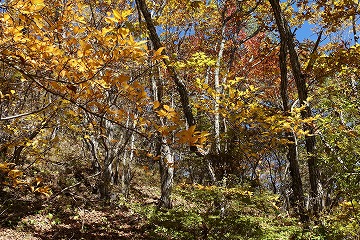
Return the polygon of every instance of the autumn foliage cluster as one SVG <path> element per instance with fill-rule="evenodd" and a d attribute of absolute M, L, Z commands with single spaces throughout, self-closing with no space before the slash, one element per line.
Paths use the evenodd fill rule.
<path fill-rule="evenodd" d="M 151 178 L 157 177 L 158 195 L 154 206 L 138 210 L 156 227 L 157 237 L 171 236 L 181 239 L 217 239 L 225 234 L 227 239 L 274 239 L 328 237 L 335 239 L 354 239 L 359 234 L 360 160 L 359 41 L 359 1 L 332 1 L 224 0 L 220 1 L 70 0 L 65 1 L 23 0 L 11 0 L 0 3 L 0 191 L 13 194 L 29 195 L 48 200 L 76 189 L 98 197 L 107 206 L 121 198 L 130 199 L 137 186 L 147 186 Z M 284 215 L 283 228 L 276 229 L 271 225 Z M 302 36 L 303 28 L 309 32 Z"/>

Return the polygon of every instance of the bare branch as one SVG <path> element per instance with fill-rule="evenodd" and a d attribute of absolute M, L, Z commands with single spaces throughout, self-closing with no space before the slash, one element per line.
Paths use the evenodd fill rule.
<path fill-rule="evenodd" d="M 48 108 L 52 103 L 51 101 L 50 103 L 43 107 L 37 110 L 31 112 L 25 113 L 20 114 L 6 117 L 1 117 L 0 115 L 0 121 L 10 120 L 13 119 L 27 116 L 41 112 Z"/>

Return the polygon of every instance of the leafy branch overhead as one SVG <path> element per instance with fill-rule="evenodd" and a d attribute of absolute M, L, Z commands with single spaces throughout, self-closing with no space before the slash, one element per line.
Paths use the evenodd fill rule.
<path fill-rule="evenodd" d="M 324 1 L 234 0 L 212 1 L 141 0 L 131 1 L 99 0 L 9 0 L 0 2 L 0 234 L 21 229 L 42 238 L 84 239 L 88 238 L 181 239 L 355 239 L 359 234 L 360 162 L 359 5 L 358 1 Z M 37 217 L 44 219 L 33 225 Z"/>

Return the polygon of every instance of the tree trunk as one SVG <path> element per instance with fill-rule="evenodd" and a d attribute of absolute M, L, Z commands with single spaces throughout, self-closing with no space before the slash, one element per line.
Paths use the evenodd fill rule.
<path fill-rule="evenodd" d="M 123 155 L 122 164 L 122 169 L 121 182 L 122 192 L 123 196 L 127 199 L 129 197 L 130 183 L 131 176 L 130 165 L 130 157 L 128 157 L 128 152 L 129 151 L 125 150 Z"/>
<path fill-rule="evenodd" d="M 34 139 L 40 132 L 43 128 L 45 128 L 47 124 L 48 124 L 55 114 L 56 112 L 54 111 L 50 116 L 39 124 L 34 131 L 30 133 L 27 137 L 28 140 L 30 141 Z M 19 157 L 21 157 L 21 153 L 26 146 L 27 145 L 21 144 L 23 145 L 17 146 L 15 147 L 11 162 L 15 163 L 16 165 L 20 165 L 24 163 L 24 161 Z"/>
<path fill-rule="evenodd" d="M 289 164 L 292 183 L 291 187 L 293 192 L 294 200 L 292 207 L 295 208 L 295 212 L 299 215 L 302 222 L 308 222 L 308 217 L 305 211 L 303 189 L 301 176 L 299 168 L 297 149 L 297 143 L 295 133 L 291 132 L 286 133 L 288 142 L 287 146 L 288 150 L 287 157 Z M 287 49 L 285 41 L 281 40 L 280 47 L 279 60 L 281 76 L 281 80 L 280 89 L 283 106 L 284 113 L 285 115 L 289 114 L 290 109 L 289 108 L 288 91 L 287 66 L 286 55 Z"/>
<path fill-rule="evenodd" d="M 110 199 L 111 189 L 111 185 L 112 167 L 112 159 L 106 158 L 104 164 L 104 169 L 102 169 L 101 177 L 99 185 L 100 199 L 107 201 L 111 200 Z"/>
<path fill-rule="evenodd" d="M 162 136 L 159 132 L 156 138 L 157 143 L 156 144 L 156 155 L 160 156 L 159 167 L 160 171 L 161 195 L 158 204 L 158 208 L 172 208 L 171 199 L 171 194 L 173 185 L 174 171 L 174 159 L 172 155 L 170 147 L 167 142 L 167 136 Z M 151 82 L 153 95 L 153 101 L 157 101 L 162 103 L 163 93 L 163 86 L 164 84 L 160 75 L 160 71 L 157 67 L 156 70 L 155 75 L 151 78 Z M 164 126 L 166 120 L 159 117 L 160 126 Z"/>
<path fill-rule="evenodd" d="M 188 92 L 184 83 L 179 77 L 174 67 L 171 65 L 169 60 L 163 59 L 164 63 L 169 74 L 175 84 L 180 97 L 181 106 L 188 126 L 192 126 L 196 125 L 196 123 L 189 100 Z M 136 0 L 137 7 L 144 17 L 148 31 L 149 31 L 149 36 L 154 48 L 154 50 L 158 50 L 162 45 L 151 17 L 151 15 L 144 0 Z M 205 152 L 201 149 L 195 146 L 190 146 L 190 150 L 194 152 L 200 156 L 204 156 Z M 162 53 L 167 54 L 165 50 Z"/>
<path fill-rule="evenodd" d="M 269 0 L 272 7 L 277 26 L 280 34 L 281 41 L 286 42 L 289 53 L 292 72 L 295 80 L 297 89 L 300 106 L 304 106 L 305 107 L 301 114 L 303 120 L 312 116 L 310 106 L 306 103 L 308 95 L 308 90 L 306 86 L 306 75 L 302 73 L 300 64 L 296 50 L 293 35 L 288 24 L 282 15 L 280 5 L 278 0 Z M 321 209 L 321 196 L 322 186 L 320 182 L 320 175 L 315 154 L 315 144 L 314 127 L 309 124 L 304 124 L 304 130 L 310 132 L 305 138 L 305 142 L 306 150 L 308 155 L 307 160 L 308 166 L 311 191 L 312 208 L 315 216 L 318 216 L 319 212 Z"/>
<path fill-rule="evenodd" d="M 90 136 L 88 139 L 84 139 L 84 141 L 87 147 L 91 154 L 91 162 L 93 173 L 95 174 L 101 171 L 101 167 L 100 166 L 98 150 L 99 148 L 98 143 L 94 136 Z"/>
<path fill-rule="evenodd" d="M 131 165 L 133 160 L 134 154 L 135 140 L 135 136 L 132 131 L 131 133 L 130 131 L 130 148 L 128 152 L 125 148 L 124 153 L 124 155 L 122 165 L 123 165 L 122 172 L 122 193 L 126 199 L 129 197 L 130 188 L 131 176 Z M 132 125 L 133 128 L 137 127 L 136 126 L 136 122 L 134 121 Z"/>
<path fill-rule="evenodd" d="M 166 142 L 166 138 L 163 138 L 163 140 L 161 144 L 161 151 L 160 167 L 161 187 L 161 195 L 160 200 L 158 206 L 160 208 L 164 207 L 165 208 L 170 208 L 172 207 L 171 198 L 171 193 L 173 184 L 174 168 L 174 158 L 171 152 L 171 150 L 169 146 Z"/>
<path fill-rule="evenodd" d="M 215 148 L 215 154 L 219 155 L 221 151 L 220 132 L 220 122 L 219 103 L 221 91 L 220 82 L 220 77 L 221 61 L 222 59 L 225 46 L 225 40 L 224 36 L 225 32 L 225 24 L 223 24 L 221 31 L 221 38 L 217 60 L 214 73 L 214 87 L 215 91 L 214 110 L 214 118 Z"/>
<path fill-rule="evenodd" d="M 97 183 L 97 187 L 95 189 L 99 191 L 100 195 L 100 199 L 105 200 L 107 203 L 110 199 L 111 195 L 112 181 L 114 178 L 114 174 L 113 167 L 116 163 L 120 155 L 125 148 L 128 143 L 130 138 L 130 134 L 131 130 L 129 129 L 123 134 L 119 137 L 116 133 L 116 126 L 109 121 L 103 119 L 98 121 L 101 123 L 97 136 L 91 136 L 85 139 L 88 147 L 90 149 L 93 162 L 92 163 L 95 172 L 100 172 L 100 176 Z M 116 144 L 113 143 L 116 138 Z"/>

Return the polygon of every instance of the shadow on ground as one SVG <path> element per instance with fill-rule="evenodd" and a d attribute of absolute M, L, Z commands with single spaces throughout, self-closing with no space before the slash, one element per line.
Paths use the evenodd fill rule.
<path fill-rule="evenodd" d="M 40 199 L 27 200 L 17 199 L 13 196 L 2 194 L 0 197 L 1 202 L 0 209 L 3 213 L 0 217 L 0 229 L 4 232 L 11 229 L 11 233 L 5 237 L 0 234 L 0 239 L 23 239 L 24 233 L 30 235 L 30 239 L 113 239 L 149 239 L 145 220 L 138 215 L 132 212 L 125 206 L 102 207 L 101 201 L 86 202 L 74 197 L 61 197 L 52 202 L 46 202 Z"/>

